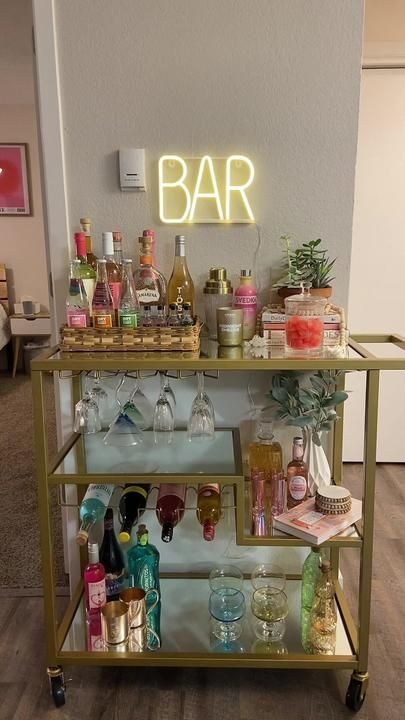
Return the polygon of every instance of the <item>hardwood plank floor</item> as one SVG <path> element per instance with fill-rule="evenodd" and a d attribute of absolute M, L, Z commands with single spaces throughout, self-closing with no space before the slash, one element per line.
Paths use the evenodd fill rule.
<path fill-rule="evenodd" d="M 48 693 L 43 635 L 42 600 L 36 597 L 0 597 L 0 720 L 108 720 L 207 720 L 256 720 L 261 717 L 276 720 L 338 720 L 353 716 L 343 703 L 350 673 L 346 671 L 293 671 L 174 669 L 118 669 L 81 667 L 65 668 L 66 677 L 73 679 L 68 684 L 66 706 L 56 710 Z M 372 624 L 370 640 L 370 684 L 365 703 L 357 716 L 360 720 L 403 720 L 405 713 L 405 628 L 403 616 L 405 593 L 404 553 L 405 549 L 405 467 L 392 465 L 378 467 Z M 342 564 L 346 591 L 353 606 L 357 598 L 353 586 L 357 572 L 357 550 L 348 550 Z M 345 468 L 345 482 L 358 496 L 361 477 L 360 465 Z"/>

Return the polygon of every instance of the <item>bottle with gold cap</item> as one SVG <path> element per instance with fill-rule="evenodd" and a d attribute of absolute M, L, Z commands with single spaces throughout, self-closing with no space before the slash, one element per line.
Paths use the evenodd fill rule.
<path fill-rule="evenodd" d="M 88 541 L 89 535 L 89 531 L 96 522 L 103 520 L 106 510 L 115 487 L 113 484 L 90 484 L 87 490 L 80 507 L 80 512 L 81 526 L 76 538 L 77 543 L 84 546 Z"/>
<path fill-rule="evenodd" d="M 206 323 L 211 338 L 217 339 L 217 322 L 216 311 L 218 307 L 232 306 L 233 300 L 233 289 L 230 281 L 227 277 L 227 270 L 223 267 L 211 267 L 209 273 L 209 278 L 205 283 L 203 291 L 204 296 L 205 316 Z"/>
<path fill-rule="evenodd" d="M 131 532 L 133 527 L 139 520 L 145 509 L 148 495 L 150 488 L 150 484 L 127 484 L 123 490 L 119 504 L 121 520 L 121 527 L 119 535 L 119 539 L 121 543 L 128 543 L 131 538 Z"/>

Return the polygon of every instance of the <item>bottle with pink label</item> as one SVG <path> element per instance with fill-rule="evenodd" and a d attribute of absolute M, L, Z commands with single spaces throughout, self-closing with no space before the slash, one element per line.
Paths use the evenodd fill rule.
<path fill-rule="evenodd" d="M 103 255 L 106 261 L 107 274 L 108 282 L 113 300 L 113 306 L 115 311 L 117 311 L 119 307 L 119 302 L 121 287 L 121 282 L 122 278 L 120 265 L 117 263 L 114 248 L 114 240 L 112 231 L 102 232 Z"/>
<path fill-rule="evenodd" d="M 99 561 L 99 548 L 97 543 L 88 543 L 88 564 L 84 571 L 84 579 L 86 603 L 86 607 L 89 614 L 94 614 L 100 612 L 102 608 L 106 603 L 106 589 L 105 570 L 103 566 Z"/>
<path fill-rule="evenodd" d="M 240 286 L 235 290 L 233 307 L 243 310 L 243 340 L 251 340 L 255 334 L 256 328 L 257 306 L 257 290 L 253 283 L 252 272 L 250 269 L 242 269 L 240 273 Z"/>
<path fill-rule="evenodd" d="M 78 258 L 70 262 L 69 281 L 68 293 L 66 300 L 67 326 L 72 327 L 86 327 L 90 325 L 89 303 L 80 273 L 80 268 L 81 262 Z"/>

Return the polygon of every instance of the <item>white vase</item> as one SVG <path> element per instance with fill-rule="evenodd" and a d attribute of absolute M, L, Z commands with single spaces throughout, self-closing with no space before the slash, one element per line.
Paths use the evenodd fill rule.
<path fill-rule="evenodd" d="M 303 459 L 306 463 L 308 467 L 308 487 L 310 496 L 314 496 L 317 489 L 323 485 L 327 486 L 331 484 L 331 470 L 324 450 L 322 445 L 316 445 L 313 440 L 311 428 L 303 428 L 304 444 L 304 454 Z M 321 433 L 318 434 L 321 438 Z"/>

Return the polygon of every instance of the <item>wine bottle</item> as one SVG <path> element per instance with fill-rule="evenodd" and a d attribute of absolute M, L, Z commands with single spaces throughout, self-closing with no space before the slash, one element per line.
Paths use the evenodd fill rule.
<path fill-rule="evenodd" d="M 80 512 L 81 526 L 76 538 L 78 544 L 83 545 L 87 543 L 90 529 L 97 522 L 103 519 L 115 486 L 111 484 L 90 484 L 88 487 L 80 507 Z"/>
<path fill-rule="evenodd" d="M 86 240 L 86 252 L 87 262 L 93 269 L 96 273 L 97 267 L 97 258 L 93 251 L 92 239 L 91 234 L 91 218 L 80 218 L 80 224 L 83 232 L 84 232 Z"/>
<path fill-rule="evenodd" d="M 125 543 L 130 542 L 132 528 L 142 515 L 145 508 L 148 495 L 150 488 L 150 484 L 128 484 L 125 487 L 121 496 L 119 507 L 121 519 L 121 527 L 119 535 L 120 542 Z"/>
<path fill-rule="evenodd" d="M 197 504 L 197 517 L 199 522 L 203 528 L 203 536 L 205 540 L 212 541 L 215 536 L 215 527 L 219 521 L 221 513 L 221 499 L 220 488 L 218 484 L 206 484 L 199 486 Z"/>
<path fill-rule="evenodd" d="M 122 236 L 121 232 L 113 231 L 112 236 L 113 234 L 113 239 L 114 259 L 117 265 L 120 266 L 123 264 Z"/>
<path fill-rule="evenodd" d="M 173 270 L 168 285 L 168 304 L 175 303 L 177 307 L 180 311 L 185 302 L 190 303 L 192 316 L 194 314 L 195 300 L 195 293 L 193 281 L 189 272 L 186 258 L 185 241 L 185 237 L 178 234 L 175 238 L 175 254 Z"/>
<path fill-rule="evenodd" d="M 115 258 L 113 233 L 109 231 L 102 233 L 103 254 L 106 264 L 107 277 L 113 301 L 114 310 L 118 310 L 121 285 L 121 270 Z"/>
<path fill-rule="evenodd" d="M 106 263 L 106 259 L 99 259 L 97 262 L 97 279 L 93 299 L 92 306 L 93 322 L 94 328 L 99 329 L 112 328 L 115 324 L 115 314 L 111 292 L 108 281 Z"/>
<path fill-rule="evenodd" d="M 148 646 L 152 648 L 157 648 L 160 644 L 160 623 L 161 607 L 160 594 L 159 571 L 159 562 L 160 556 L 156 547 L 149 543 L 148 531 L 145 525 L 141 524 L 137 531 L 137 543 L 128 553 L 128 568 L 130 587 L 139 587 L 145 590 L 154 589 L 159 593 L 159 600 L 156 606 L 148 615 L 148 626 L 157 634 L 148 633 Z"/>
<path fill-rule="evenodd" d="M 173 528 L 183 519 L 185 508 L 185 502 L 187 486 L 184 484 L 161 484 L 158 495 L 156 507 L 156 514 L 162 529 L 161 537 L 163 542 L 170 542 L 173 537 Z"/>
<path fill-rule="evenodd" d="M 291 509 L 307 499 L 308 487 L 308 466 L 303 460 L 304 449 L 303 448 L 303 439 L 300 437 L 294 437 L 293 442 L 293 459 L 288 463 L 287 470 L 287 508 Z"/>
<path fill-rule="evenodd" d="M 137 327 L 139 323 L 140 313 L 140 307 L 136 292 L 132 274 L 132 260 L 128 259 L 124 259 L 122 265 L 122 274 L 121 291 L 119 303 L 118 318 L 120 327 L 133 328 Z"/>
<path fill-rule="evenodd" d="M 106 574 L 106 587 L 107 601 L 115 600 L 119 599 L 119 593 L 123 590 L 125 577 L 125 566 L 123 554 L 114 532 L 113 509 L 107 508 L 104 520 L 104 534 L 100 550 L 100 561 L 104 567 Z"/>
<path fill-rule="evenodd" d="M 68 294 L 66 300 L 67 324 L 70 327 L 86 327 L 90 325 L 90 319 L 88 299 L 84 287 L 83 282 L 80 276 L 80 260 L 77 259 L 70 262 L 69 283 Z"/>
<path fill-rule="evenodd" d="M 86 605 L 87 611 L 91 614 L 100 612 L 102 607 L 106 604 L 106 591 L 105 570 L 103 566 L 99 561 L 99 548 L 97 543 L 88 543 L 88 564 L 84 571 L 84 578 Z"/>
<path fill-rule="evenodd" d="M 92 307 L 92 301 L 95 288 L 96 278 L 96 273 L 93 267 L 89 264 L 87 259 L 86 236 L 83 232 L 74 233 L 74 237 L 76 246 L 76 255 L 78 260 L 80 260 L 80 276 L 83 282 L 90 308 Z"/>

